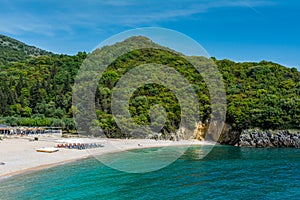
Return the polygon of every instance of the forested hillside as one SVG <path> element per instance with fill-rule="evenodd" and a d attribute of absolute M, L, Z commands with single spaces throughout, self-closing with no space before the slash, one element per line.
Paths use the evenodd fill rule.
<path fill-rule="evenodd" d="M 10 62 L 24 61 L 25 60 L 29 58 L 38 56 L 43 55 L 51 55 L 52 53 L 40 49 L 33 46 L 30 46 L 23 43 L 19 41 L 14 39 L 0 34 L 0 53 L 1 51 L 0 58 L 0 64 L 6 64 Z"/>
<path fill-rule="evenodd" d="M 87 54 L 81 52 L 74 56 L 49 54 L 36 57 L 11 56 L 17 60 L 6 59 L 0 64 L 0 123 L 15 125 L 48 126 L 60 126 L 66 129 L 74 129 L 75 125 L 72 119 L 72 87 L 76 74 Z M 244 63 L 237 63 L 227 60 L 217 60 L 212 57 L 223 77 L 227 95 L 227 121 L 236 130 L 255 127 L 266 129 L 300 128 L 300 73 L 294 68 L 287 68 L 271 62 L 263 61 L 259 63 L 248 62 Z M 150 63 L 166 64 L 181 73 L 192 85 L 199 98 L 199 113 L 201 121 L 205 122 L 210 120 L 211 112 L 209 94 L 201 75 L 181 56 L 165 48 L 159 49 L 143 49 L 130 52 L 115 60 L 104 73 L 97 88 L 95 102 L 98 120 L 97 124 L 101 126 L 107 136 L 112 137 L 124 137 L 116 124 L 112 115 L 110 106 L 112 89 L 120 78 L 130 69 L 138 65 Z M 130 113 L 135 122 L 139 124 L 150 124 L 149 109 L 152 105 L 159 103 L 166 109 L 168 119 L 162 130 L 163 135 L 175 131 L 180 121 L 180 106 L 174 94 L 168 88 L 154 84 L 148 84 L 135 91 L 130 100 Z M 124 42 L 107 47 L 113 52 L 124 47 Z M 130 38 L 133 44 L 135 39 L 150 41 L 142 37 Z M 3 47 L 0 55 L 10 54 Z M 17 51 L 21 55 L 27 55 L 20 47 Z M 204 59 L 198 56 L 199 61 Z"/>
<path fill-rule="evenodd" d="M 13 62 L 0 66 L 0 78 L 1 82 L 0 91 L 0 113 L 2 120 L 0 123 L 6 123 L 12 125 L 43 126 L 60 126 L 69 129 L 76 129 L 72 117 L 72 112 L 71 108 L 72 100 L 72 86 L 76 74 L 82 62 L 86 58 L 86 53 L 79 53 L 75 56 L 59 55 L 49 55 L 30 58 L 24 61 Z"/>
<path fill-rule="evenodd" d="M 277 129 L 300 128 L 300 74 L 296 68 L 288 68 L 271 62 L 263 61 L 259 63 L 248 62 L 242 63 L 237 63 L 227 60 L 215 60 L 218 66 L 223 75 L 224 81 L 227 88 L 227 120 L 230 124 L 239 129 L 257 127 L 267 129 Z"/>

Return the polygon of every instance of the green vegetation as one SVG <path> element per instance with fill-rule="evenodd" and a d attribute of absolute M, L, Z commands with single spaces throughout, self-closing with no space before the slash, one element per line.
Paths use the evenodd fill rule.
<path fill-rule="evenodd" d="M 52 53 L 48 52 L 32 46 L 29 46 L 19 41 L 6 36 L 0 34 L 0 53 L 1 51 L 0 58 L 0 65 L 2 64 L 6 64 L 10 62 L 14 62 L 23 61 L 32 57 L 36 57 L 42 55 L 52 55 Z"/>
<path fill-rule="evenodd" d="M 68 129 L 75 129 L 75 125 L 72 119 L 72 112 L 71 108 L 72 100 L 72 86 L 76 74 L 82 62 L 86 58 L 86 53 L 79 53 L 75 56 L 59 55 L 52 55 L 42 56 L 26 59 L 28 60 L 17 62 L 13 62 L 0 66 L 0 123 L 4 123 L 12 125 L 43 126 L 59 126 Z"/>
<path fill-rule="evenodd" d="M 215 61 L 223 75 L 227 90 L 228 107 L 227 120 L 234 127 L 238 129 L 257 127 L 265 129 L 279 129 L 300 128 L 300 74 L 296 68 L 286 68 L 275 63 L 263 61 L 259 63 L 245 62 L 247 63 L 237 63 L 227 60 Z"/>
<path fill-rule="evenodd" d="M 31 57 L 32 53 L 26 53 L 21 47 L 13 52 L 2 46 L 0 50 L 2 56 L 0 66 L 0 122 L 12 125 L 45 126 L 60 126 L 67 130 L 76 129 L 73 119 L 72 94 L 72 87 L 76 74 L 87 54 L 80 52 L 74 56 L 50 54 Z M 239 130 L 256 127 L 267 129 L 300 128 L 300 73 L 294 68 L 286 68 L 275 63 L 263 61 L 259 63 L 248 62 L 242 63 L 237 63 L 227 60 L 217 60 L 212 57 L 223 77 L 227 94 L 227 121 L 234 129 Z M 145 49 L 133 51 L 123 55 L 113 62 L 103 74 L 96 91 L 95 105 L 98 119 L 95 123 L 101 126 L 107 136 L 112 137 L 121 137 L 125 136 L 118 127 L 113 117 L 110 104 L 112 91 L 119 79 L 127 72 L 134 67 L 143 64 L 150 63 L 165 64 L 175 69 L 189 81 L 198 96 L 200 106 L 198 111 L 201 121 L 205 122 L 210 120 L 211 116 L 210 98 L 206 85 L 201 76 L 182 56 L 165 48 L 159 49 Z M 150 123 L 149 109 L 152 105 L 159 104 L 165 108 L 167 119 L 161 132 L 165 135 L 177 129 L 181 118 L 180 106 L 177 98 L 169 89 L 157 84 L 148 84 L 137 89 L 130 98 L 129 107 L 131 116 L 135 123 L 143 125 Z M 113 52 L 126 47 L 122 42 L 109 47 L 102 47 Z M 150 41 L 142 37 L 136 37 L 129 40 L 135 46 L 135 39 L 146 43 Z M 195 57 L 198 62 L 204 63 L 209 61 L 201 57 Z M 6 41 L 2 38 L 2 45 Z M 14 57 L 15 53 L 19 55 Z"/>

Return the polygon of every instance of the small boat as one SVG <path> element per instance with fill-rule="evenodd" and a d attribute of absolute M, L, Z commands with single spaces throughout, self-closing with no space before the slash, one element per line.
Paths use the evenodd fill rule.
<path fill-rule="evenodd" d="M 59 149 L 50 147 L 46 148 L 45 146 L 45 148 L 41 148 L 36 150 L 38 152 L 51 153 L 59 151 Z"/>

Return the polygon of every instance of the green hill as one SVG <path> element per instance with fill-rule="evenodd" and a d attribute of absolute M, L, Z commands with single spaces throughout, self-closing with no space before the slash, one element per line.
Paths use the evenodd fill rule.
<path fill-rule="evenodd" d="M 40 56 L 25 56 L 17 62 L 8 62 L 8 58 L 0 68 L 0 123 L 15 125 L 46 126 L 50 125 L 61 126 L 67 129 L 75 129 L 72 113 L 76 107 L 72 107 L 72 87 L 76 75 L 87 54 L 80 52 L 74 56 L 49 54 Z M 252 62 L 238 63 L 227 60 L 217 60 L 213 58 L 210 61 L 202 57 L 194 57 L 197 61 L 202 63 L 214 61 L 223 76 L 227 95 L 227 112 L 226 121 L 236 130 L 257 127 L 265 129 L 300 128 L 300 73 L 294 68 L 288 68 L 271 62 L 263 61 L 258 63 Z M 96 50 L 96 54 L 108 52 L 112 55 L 130 45 L 141 46 L 151 44 L 160 48 L 151 48 L 132 51 L 123 55 L 111 63 L 104 73 L 96 89 L 95 106 L 98 119 L 95 123 L 101 126 L 107 136 L 112 137 L 125 137 L 114 120 L 110 106 L 112 90 L 119 79 L 135 66 L 148 63 L 165 64 L 177 70 L 193 87 L 197 94 L 200 106 L 198 111 L 201 122 L 208 122 L 211 118 L 210 97 L 206 85 L 201 76 L 183 56 L 167 48 L 162 47 L 143 37 L 133 37 L 121 42 Z M 180 106 L 177 98 L 168 88 L 155 84 L 148 84 L 137 89 L 130 98 L 129 107 L 131 116 L 135 123 L 142 125 L 150 124 L 149 108 L 155 104 L 160 104 L 166 109 L 167 119 L 165 124 L 161 131 L 162 135 L 167 135 L 177 129 L 181 118 Z M 22 52 L 19 47 L 15 52 Z M 7 55 L 9 51 L 3 50 Z"/>
<path fill-rule="evenodd" d="M 34 57 L 42 55 L 51 55 L 52 53 L 40 49 L 33 46 L 30 46 L 23 43 L 19 41 L 14 39 L 0 34 L 0 65 L 5 64 L 9 62 L 13 62 L 22 61 L 27 59 L 31 57 Z"/>

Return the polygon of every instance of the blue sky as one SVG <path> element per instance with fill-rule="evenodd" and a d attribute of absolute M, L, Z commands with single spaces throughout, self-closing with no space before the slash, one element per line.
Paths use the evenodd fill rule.
<path fill-rule="evenodd" d="M 101 42 L 111 36 L 130 29 L 156 26 L 176 30 L 192 38 L 202 45 L 210 55 L 220 59 L 226 58 L 236 61 L 251 61 L 270 60 L 287 66 L 300 68 L 300 1 L 274 0 L 165 0 L 89 0 L 85 1 L 73 0 L 60 1 L 56 0 L 0 0 L 0 33 L 20 40 L 24 42 L 56 53 L 75 54 L 79 51 L 91 51 Z"/>

